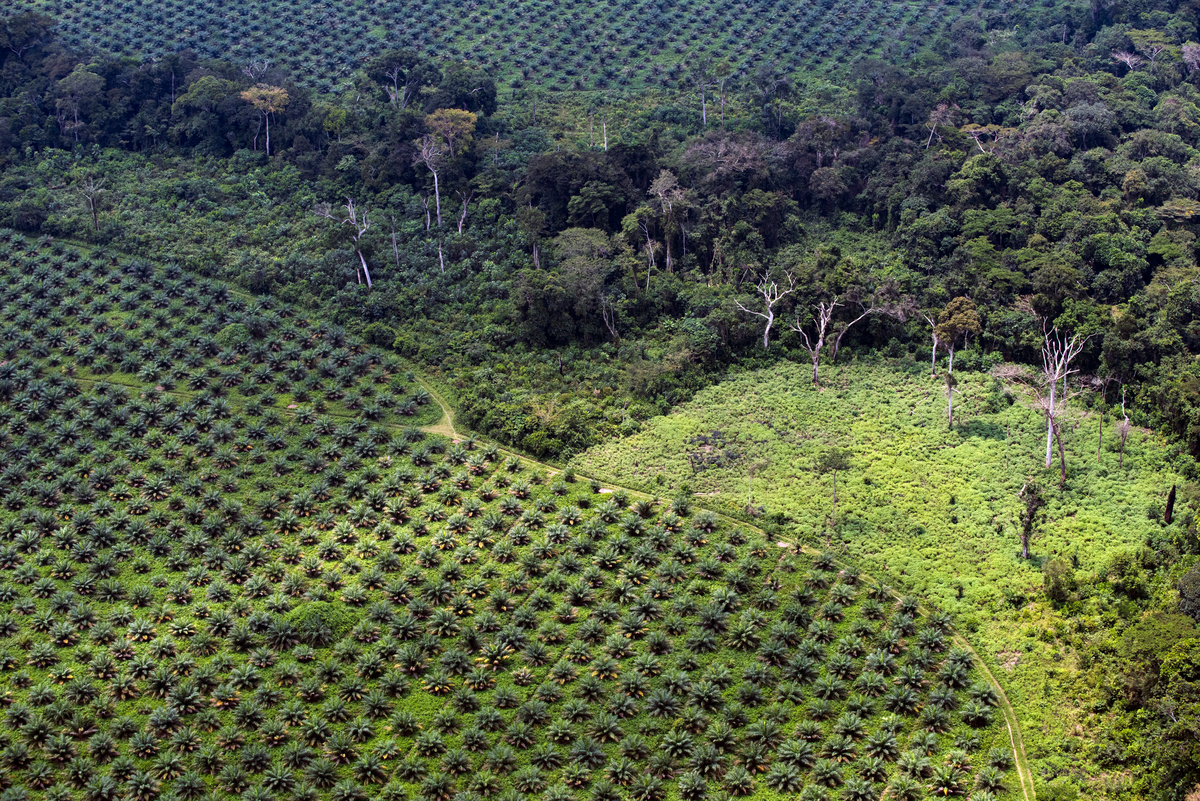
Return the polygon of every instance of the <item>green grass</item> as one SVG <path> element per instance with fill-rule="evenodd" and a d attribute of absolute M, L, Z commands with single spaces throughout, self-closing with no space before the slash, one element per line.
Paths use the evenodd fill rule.
<path fill-rule="evenodd" d="M 825 367 L 825 388 L 813 391 L 810 366 L 792 363 L 738 375 L 704 391 L 674 413 L 648 422 L 641 433 L 597 447 L 573 461 L 578 470 L 663 496 L 688 488 L 708 505 L 735 512 L 745 511 L 750 467 L 760 465 L 753 482 L 753 505 L 786 518 L 782 531 L 804 542 L 823 543 L 828 535 L 838 550 L 898 587 L 920 593 L 958 612 L 1002 600 L 1005 586 L 1028 590 L 1040 585 L 1041 561 L 1054 556 L 1077 557 L 1081 570 L 1099 569 L 1113 551 L 1141 543 L 1159 523 L 1148 518 L 1148 509 L 1161 509 L 1170 485 L 1184 481 L 1175 468 L 1177 454 L 1151 433 L 1135 429 L 1128 441 L 1123 468 L 1119 470 L 1114 418 L 1106 417 L 1104 451 L 1096 461 L 1098 415 L 1072 407 L 1067 441 L 1067 490 L 1057 491 L 1057 468 L 1044 470 L 1045 421 L 1018 392 L 1009 406 L 1004 392 L 988 374 L 960 372 L 955 431 L 947 430 L 945 390 L 920 362 L 880 363 Z M 1017 534 L 1018 492 L 1030 477 L 1046 485 L 1049 502 L 1032 545 L 1032 561 L 1021 560 Z M 815 473 L 816 457 L 834 445 L 852 452 L 852 468 L 838 476 L 838 521 L 831 533 L 832 476 Z"/>
<path fill-rule="evenodd" d="M 1045 421 L 1026 396 L 1002 386 L 987 374 L 961 372 L 954 431 L 947 430 L 944 384 L 930 377 L 928 364 L 909 358 L 824 367 L 824 390 L 812 390 L 809 365 L 784 363 L 769 369 L 736 374 L 666 416 L 650 420 L 639 434 L 594 448 L 572 462 L 580 472 L 667 497 L 687 488 L 709 507 L 745 514 L 749 465 L 760 465 L 753 481 L 753 502 L 783 535 L 824 548 L 825 539 L 850 562 L 902 591 L 915 592 L 952 612 L 1014 702 L 1038 776 L 1089 771 L 1082 757 L 1103 729 L 1103 718 L 1090 713 L 1097 685 L 1064 639 L 1073 626 L 1109 626 L 1130 605 L 1111 595 L 1106 574 L 1112 554 L 1137 547 L 1161 527 L 1162 506 L 1172 484 L 1182 485 L 1186 458 L 1155 434 L 1137 429 L 1130 435 L 1121 468 L 1114 417 L 1105 416 L 1103 448 L 1097 461 L 1098 413 L 1073 405 L 1065 435 L 1068 475 L 1065 491 L 1057 490 L 1058 469 L 1044 470 Z M 1070 609 L 1056 610 L 1040 600 L 1042 563 L 1054 556 L 1076 561 L 1080 584 L 1096 588 L 1095 608 L 1073 623 Z M 1029 561 L 1021 559 L 1017 534 L 1020 488 L 1032 477 L 1044 484 L 1049 502 L 1038 523 Z M 838 526 L 829 529 L 833 477 L 814 473 L 816 458 L 829 447 L 844 447 L 852 453 L 852 468 L 838 475 Z M 1121 781 L 1096 769 L 1086 780 L 1097 795 Z"/>

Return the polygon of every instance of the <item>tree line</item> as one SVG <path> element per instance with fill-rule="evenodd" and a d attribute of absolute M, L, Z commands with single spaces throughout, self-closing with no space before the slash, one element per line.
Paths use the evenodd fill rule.
<path fill-rule="evenodd" d="M 134 244 L 129 234 L 105 229 L 105 209 L 119 204 L 111 178 L 77 160 L 93 146 L 156 158 L 166 154 L 196 163 L 259 154 L 264 191 L 303 203 L 314 240 L 271 242 L 287 262 L 264 272 L 220 253 L 191 263 L 260 290 L 329 297 L 342 317 L 425 357 L 417 331 L 437 319 L 439 362 L 466 368 L 516 345 L 560 355 L 626 348 L 624 386 L 662 409 L 737 359 L 801 355 L 818 369 L 822 357 L 890 342 L 936 354 L 948 341 L 1029 365 L 1040 363 L 1044 329 L 1082 338 L 1077 369 L 1103 377 L 1109 403 L 1125 388 L 1136 420 L 1170 429 L 1200 453 L 1196 410 L 1196 302 L 1191 289 L 1196 260 L 1198 97 L 1196 23 L 1185 4 L 1163 1 L 1145 9 L 1108 8 L 1066 19 L 1061 29 L 998 36 L 1004 21 L 984 12 L 965 16 L 910 63 L 863 62 L 834 91 L 778 69 L 736 75 L 717 62 L 697 62 L 696 76 L 650 111 L 597 105 L 596 97 L 503 92 L 484 71 L 466 62 L 429 59 L 401 46 L 369 59 L 337 95 L 315 95 L 266 62 L 236 65 L 183 52 L 148 63 L 72 53 L 54 38 L 52 19 L 29 13 L 6 19 L 0 77 L 0 159 L 11 169 L 1 221 L 14 227 Z M 92 232 L 73 229 L 32 191 L 35 163 L 57 150 L 78 154 L 72 179 Z M 971 301 L 978 319 L 961 338 L 939 336 L 940 317 L 959 297 Z"/>

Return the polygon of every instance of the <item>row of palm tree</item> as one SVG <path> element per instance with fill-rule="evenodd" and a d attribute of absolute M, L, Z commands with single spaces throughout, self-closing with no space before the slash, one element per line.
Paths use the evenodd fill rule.
<path fill-rule="evenodd" d="M 19 345 L 0 369 L 0 438 L 9 457 L 0 474 L 0 667 L 6 673 L 0 763 L 12 785 L 56 798 L 201 798 L 214 790 L 243 797 L 362 798 L 367 793 L 432 801 L 538 794 L 554 800 L 704 798 L 768 788 L 783 792 L 905 797 L 1002 789 L 1006 765 L 979 756 L 990 735 L 995 695 L 971 676 L 969 655 L 950 647 L 944 615 L 918 622 L 917 606 L 836 567 L 832 556 L 789 556 L 680 498 L 667 503 L 635 499 L 565 473 L 552 478 L 471 439 L 456 443 L 371 418 L 368 407 L 405 378 L 396 362 L 280 305 L 252 303 L 181 274 L 0 236 L 12 249 L 0 325 Z M 345 389 L 335 409 L 270 407 L 260 395 L 217 391 L 211 380 L 259 358 L 294 385 L 316 375 Z M 99 381 L 78 356 L 100 344 L 98 359 L 129 354 L 209 379 L 204 388 L 168 390 L 139 372 Z M 99 285 L 109 306 L 82 321 L 83 295 Z M 195 291 L 201 316 L 154 296 Z M 228 325 L 262 330 L 231 338 Z"/>

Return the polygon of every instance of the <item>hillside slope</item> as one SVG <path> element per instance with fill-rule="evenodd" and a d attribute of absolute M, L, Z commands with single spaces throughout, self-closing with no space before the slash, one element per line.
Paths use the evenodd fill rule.
<path fill-rule="evenodd" d="M 666 496 L 687 488 L 708 504 L 744 513 L 749 488 L 763 520 L 780 522 L 780 531 L 821 547 L 830 536 L 832 548 L 902 591 L 916 591 L 950 611 L 990 664 L 1016 707 L 1040 788 L 1059 776 L 1078 784 L 1089 797 L 1118 797 L 1134 788 L 1122 774 L 1130 743 L 1112 739 L 1124 710 L 1123 637 L 1135 638 L 1138 618 L 1175 607 L 1173 575 L 1182 575 L 1195 559 L 1187 556 L 1149 579 L 1137 577 L 1139 558 L 1149 570 L 1196 536 L 1189 516 L 1177 508 L 1174 526 L 1161 522 L 1171 486 L 1183 487 L 1190 460 L 1144 430 L 1130 433 L 1122 457 L 1113 414 L 1105 416 L 1103 445 L 1098 458 L 1099 412 L 1073 408 L 1066 437 L 1067 485 L 1057 490 L 1057 467 L 1044 471 L 1045 421 L 1024 397 L 984 373 L 961 372 L 954 431 L 947 430 L 944 383 L 929 376 L 929 364 L 910 357 L 826 368 L 823 391 L 811 389 L 811 366 L 792 363 L 736 374 L 665 416 L 652 419 L 641 433 L 595 447 L 572 462 L 578 469 Z M 1040 481 L 1048 504 L 1038 515 L 1029 561 L 1020 558 L 1020 491 L 1027 481 Z M 817 473 L 817 461 L 831 447 L 850 451 L 850 467 L 837 475 L 837 527 L 829 529 L 833 475 Z M 1065 565 L 1071 589 L 1065 604 L 1052 604 L 1043 592 L 1045 566 Z M 1187 618 L 1167 616 L 1178 633 L 1160 641 L 1163 649 L 1195 632 Z"/>

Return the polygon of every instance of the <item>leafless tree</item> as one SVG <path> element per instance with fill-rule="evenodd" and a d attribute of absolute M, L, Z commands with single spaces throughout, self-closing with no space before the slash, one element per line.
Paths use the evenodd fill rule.
<path fill-rule="evenodd" d="M 468 205 L 473 196 L 473 191 L 464 192 L 460 190 L 457 193 L 462 203 L 462 207 L 458 222 L 458 233 L 462 235 L 467 217 L 468 211 Z"/>
<path fill-rule="evenodd" d="M 1062 436 L 1063 432 L 1065 412 L 1068 401 L 1078 395 L 1079 391 L 1068 392 L 1065 380 L 1061 392 L 1058 388 L 1058 379 L 1050 380 L 1050 374 L 1045 371 L 1034 371 L 1022 365 L 1006 364 L 999 365 L 991 372 L 994 376 L 1023 387 L 1033 399 L 1034 403 L 1046 417 L 1048 422 L 1048 439 L 1046 469 L 1051 468 L 1053 461 L 1053 445 L 1057 445 L 1060 471 L 1059 488 L 1066 487 L 1065 449 Z"/>
<path fill-rule="evenodd" d="M 90 175 L 82 180 L 79 185 L 79 192 L 93 219 L 94 230 L 98 232 L 98 208 L 101 194 L 108 191 L 103 188 L 106 181 L 103 177 L 98 179 Z"/>
<path fill-rule="evenodd" d="M 391 217 L 391 238 L 393 246 L 394 256 L 396 266 L 399 270 L 400 264 L 397 240 L 395 228 L 395 218 L 393 214 Z"/>
<path fill-rule="evenodd" d="M 714 86 L 713 63 L 711 56 L 702 54 L 692 53 L 687 60 L 690 64 L 688 76 L 691 82 L 700 96 L 702 108 L 702 127 L 707 127 L 706 101 L 708 92 Z"/>
<path fill-rule="evenodd" d="M 941 103 L 930 112 L 928 123 L 930 133 L 925 149 L 929 148 L 935 136 L 942 142 L 940 134 L 936 133 L 939 127 L 949 124 L 952 120 L 953 116 L 953 112 L 949 105 L 945 103 Z"/>
<path fill-rule="evenodd" d="M 1056 389 L 1059 381 L 1063 382 L 1063 392 L 1065 396 L 1067 376 L 1078 371 L 1071 368 L 1071 362 L 1081 353 L 1089 338 L 1075 334 L 1068 338 L 1059 332 L 1056 326 L 1048 329 L 1043 321 L 1044 342 L 1042 347 L 1043 375 L 1046 385 L 1045 401 L 1044 405 L 1048 426 L 1045 463 L 1045 467 L 1049 468 L 1052 463 L 1052 445 L 1056 428 L 1056 418 L 1059 408 L 1067 398 L 1059 398 L 1056 404 Z"/>
<path fill-rule="evenodd" d="M 815 329 L 812 337 L 806 332 L 798 317 L 789 327 L 800 334 L 805 348 L 810 354 L 813 366 L 813 384 L 819 387 L 819 372 L 820 354 L 826 343 L 826 335 L 834 312 L 841 304 L 837 295 L 829 301 L 819 301 L 816 306 L 814 319 Z"/>
<path fill-rule="evenodd" d="M 616 326 L 616 311 L 613 299 L 608 293 L 602 291 L 599 297 L 600 303 L 600 309 L 603 322 L 613 339 L 614 344 L 619 341 L 619 337 Z"/>
<path fill-rule="evenodd" d="M 1123 457 L 1127 439 L 1132 428 L 1131 423 L 1126 411 L 1125 396 L 1125 390 L 1122 386 L 1122 398 L 1121 403 L 1123 420 L 1118 425 L 1117 432 L 1120 440 L 1119 461 L 1118 465 L 1119 469 L 1123 468 Z"/>
<path fill-rule="evenodd" d="M 765 350 L 769 348 L 769 337 L 775 318 L 775 307 L 782 299 L 796 291 L 794 276 L 789 273 L 784 273 L 787 283 L 786 287 L 781 286 L 779 282 L 773 279 L 769 271 L 762 274 L 756 286 L 756 292 L 763 300 L 766 311 L 757 311 L 746 307 L 739 301 L 735 300 L 736 305 L 741 311 L 762 317 L 766 320 L 763 336 L 763 344 Z"/>
<path fill-rule="evenodd" d="M 648 292 L 650 285 L 650 281 L 653 269 L 656 265 L 655 245 L 655 241 L 651 233 L 652 219 L 648 212 L 648 207 L 642 207 L 646 210 L 639 209 L 637 216 L 637 220 L 638 228 L 645 240 L 645 244 L 647 255 L 647 268 L 646 289 Z"/>
<path fill-rule="evenodd" d="M 419 70 L 411 69 L 400 63 L 393 63 L 382 72 L 392 83 L 392 87 L 384 87 L 389 97 L 389 103 L 394 106 L 399 100 L 399 108 L 405 109 L 416 93 L 422 74 Z"/>
<path fill-rule="evenodd" d="M 369 288 L 373 286 L 366 259 L 362 249 L 362 241 L 370 226 L 370 222 L 367 209 L 358 209 L 353 199 L 348 198 L 346 205 L 346 218 L 341 218 L 340 211 L 336 216 L 332 210 L 331 204 L 325 203 L 318 204 L 314 209 L 315 214 L 351 227 L 352 231 L 351 238 L 354 250 L 360 259 L 361 267 L 361 274 L 356 268 L 356 275 L 361 285 L 364 274 Z"/>
<path fill-rule="evenodd" d="M 428 168 L 434 178 L 436 213 L 438 226 L 440 229 L 442 222 L 440 206 L 439 169 L 446 154 L 438 137 L 431 134 L 425 134 L 420 141 L 420 148 L 414 159 L 414 162 L 421 162 Z"/>
<path fill-rule="evenodd" d="M 429 231 L 431 227 L 431 215 L 427 196 L 420 196 L 420 200 L 425 211 L 425 221 L 426 231 Z"/>
<path fill-rule="evenodd" d="M 1126 65 L 1130 71 L 1134 71 L 1142 62 L 1142 58 L 1134 53 L 1123 51 L 1113 51 L 1112 58 L 1117 61 Z"/>
<path fill-rule="evenodd" d="M 806 324 L 798 317 L 789 325 L 790 329 L 799 333 L 803 341 L 803 347 L 809 352 L 813 366 L 813 385 L 819 387 L 819 366 L 822 351 L 828 343 L 831 359 L 836 360 L 842 339 L 849 329 L 869 315 L 887 311 L 884 307 L 876 305 L 873 301 L 869 303 L 857 302 L 860 314 L 840 326 L 833 323 L 834 314 L 838 308 L 845 306 L 839 295 L 834 295 L 831 299 L 818 301 L 814 309 L 812 334 L 805 330 Z M 831 342 L 826 340 L 832 336 Z"/>
<path fill-rule="evenodd" d="M 940 344 L 940 340 L 936 318 L 929 314 L 922 312 L 921 316 L 930 326 L 932 334 L 931 371 L 931 376 L 936 377 L 936 357 Z"/>
<path fill-rule="evenodd" d="M 252 82 L 258 83 L 269 68 L 270 64 L 269 60 L 253 61 L 253 60 L 241 69 L 242 73 L 249 77 Z"/>

